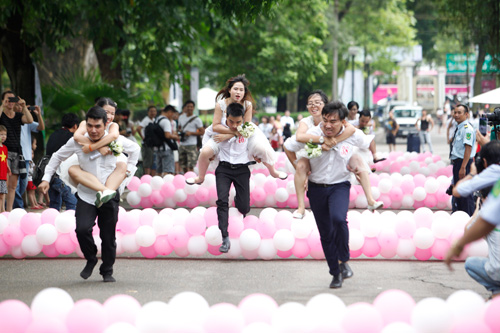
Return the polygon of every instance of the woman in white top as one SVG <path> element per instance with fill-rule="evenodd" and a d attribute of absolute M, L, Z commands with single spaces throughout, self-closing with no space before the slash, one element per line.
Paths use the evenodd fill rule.
<path fill-rule="evenodd" d="M 288 175 L 283 172 L 279 172 L 274 168 L 275 160 L 275 153 L 268 140 L 261 130 L 251 122 L 252 116 L 252 98 L 251 93 L 248 88 L 249 82 L 244 75 L 239 75 L 228 80 L 225 87 L 219 91 L 216 97 L 217 101 L 214 112 L 213 124 L 206 129 L 203 140 L 203 145 L 198 160 L 198 177 L 186 179 L 186 183 L 190 185 L 203 183 L 210 161 L 214 159 L 218 154 L 219 148 L 218 144 L 235 136 L 242 136 L 238 131 L 234 131 L 225 126 L 227 106 L 232 103 L 238 103 L 243 105 L 245 111 L 244 118 L 244 122 L 254 125 L 254 133 L 249 139 L 248 143 L 249 155 L 253 157 L 258 161 L 263 163 L 268 169 L 271 176 L 282 179 L 286 179 Z"/>
<path fill-rule="evenodd" d="M 96 206 L 100 206 L 110 200 L 116 195 L 116 191 L 127 177 L 127 157 L 122 154 L 117 159 L 116 167 L 112 174 L 107 179 L 106 184 L 103 184 L 92 174 L 82 170 L 76 158 L 74 163 L 72 159 L 68 159 L 67 165 L 66 163 L 61 167 L 69 166 L 67 172 L 61 171 L 61 177 L 65 183 L 69 184 L 75 187 L 80 184 L 97 191 Z M 82 150 L 87 154 L 95 151 L 99 151 L 103 155 L 111 153 L 108 145 L 119 137 L 119 125 L 113 122 L 117 105 L 111 98 L 102 97 L 95 103 L 106 111 L 107 117 L 106 129 L 108 133 L 103 139 L 94 143 L 86 136 L 87 130 L 85 121 L 81 122 L 78 129 L 74 134 L 74 140 L 82 145 Z"/>
<path fill-rule="evenodd" d="M 293 214 L 293 218 L 302 219 L 305 214 L 305 202 L 304 198 L 307 176 L 310 171 L 310 164 L 308 159 L 303 157 L 297 160 L 297 153 L 304 147 L 304 143 L 310 142 L 323 145 L 323 148 L 329 149 L 352 135 L 356 129 L 346 121 L 345 129 L 341 135 L 335 138 L 330 138 L 308 134 L 307 131 L 311 128 L 318 125 L 322 120 L 322 108 L 329 102 L 323 91 L 318 90 L 313 92 L 309 95 L 307 107 L 311 116 L 305 118 L 300 121 L 296 134 L 287 140 L 284 145 L 285 153 L 296 170 L 294 181 L 297 195 L 298 208 Z M 363 168 L 362 159 L 356 154 L 351 157 L 349 162 L 349 166 L 356 174 L 365 192 L 370 209 L 375 209 L 381 207 L 380 202 L 375 201 L 371 193 L 371 189 L 367 175 L 368 171 Z"/>

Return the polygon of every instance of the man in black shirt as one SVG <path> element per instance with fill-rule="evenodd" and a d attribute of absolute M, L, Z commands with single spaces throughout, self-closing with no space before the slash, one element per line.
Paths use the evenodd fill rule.
<path fill-rule="evenodd" d="M 78 129 L 79 119 L 74 113 L 68 113 L 63 116 L 62 121 L 62 128 L 54 132 L 50 137 L 47 143 L 46 150 L 47 155 L 51 156 L 63 146 L 66 144 L 69 139 L 73 137 L 74 132 Z M 52 181 L 48 192 L 50 200 L 50 204 L 49 207 L 59 210 L 61 209 L 62 203 L 64 201 L 67 210 L 75 210 L 76 206 L 77 200 L 74 194 L 72 194 L 70 188 L 64 184 L 64 183 L 56 173 Z"/>
<path fill-rule="evenodd" d="M 21 154 L 22 155 L 20 139 L 21 135 L 21 124 L 28 124 L 33 122 L 33 118 L 26 105 L 25 101 L 19 97 L 16 96 L 13 91 L 8 90 L 2 93 L 2 103 L 0 106 L 0 124 L 5 126 L 7 129 L 7 139 L 4 143 L 8 150 L 8 164 L 12 173 L 9 177 L 7 183 L 8 192 L 7 197 L 6 211 L 12 211 L 20 171 L 19 164 Z M 22 163 L 25 167 L 25 162 Z"/>

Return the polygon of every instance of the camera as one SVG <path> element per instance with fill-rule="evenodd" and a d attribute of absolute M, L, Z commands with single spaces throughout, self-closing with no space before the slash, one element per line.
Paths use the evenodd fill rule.
<path fill-rule="evenodd" d="M 450 185 L 446 191 L 445 193 L 451 196 L 453 195 L 453 188 L 454 186 L 455 185 L 451 184 Z"/>
<path fill-rule="evenodd" d="M 18 164 L 19 172 L 19 177 L 22 179 L 26 178 L 27 174 L 26 163 L 25 158 L 21 155 L 19 155 L 19 160 Z"/>
<path fill-rule="evenodd" d="M 185 141 L 187 138 L 187 137 L 184 132 L 179 132 L 178 134 L 181 142 Z"/>
<path fill-rule="evenodd" d="M 493 112 L 485 115 L 489 122 L 498 123 L 500 123 L 500 107 L 496 107 Z"/>
<path fill-rule="evenodd" d="M 34 106 L 29 106 L 28 108 L 29 112 L 30 110 L 31 112 L 36 110 L 36 107 Z"/>
<path fill-rule="evenodd" d="M 20 100 L 19 99 L 18 97 L 9 97 L 8 100 L 9 98 L 9 102 L 16 103 Z"/>

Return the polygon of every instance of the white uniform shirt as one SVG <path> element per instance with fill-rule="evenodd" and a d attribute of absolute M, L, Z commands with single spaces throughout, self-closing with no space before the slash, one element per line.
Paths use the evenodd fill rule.
<path fill-rule="evenodd" d="M 485 201 L 480 211 L 480 215 L 485 221 L 498 227 L 500 227 L 500 179 L 495 184 L 492 190 Z"/>
<path fill-rule="evenodd" d="M 241 136 L 239 137 L 234 137 L 228 140 L 219 143 L 219 160 L 227 162 L 233 164 L 245 164 L 249 162 L 248 151 L 248 139 Z M 228 127 L 225 123 L 224 126 Z"/>
<path fill-rule="evenodd" d="M 50 182 L 50 180 L 59 165 L 74 154 L 76 154 L 81 168 L 97 177 L 100 182 L 104 185 L 109 175 L 115 170 L 117 158 L 112 154 L 103 156 L 97 151 L 87 154 L 82 151 L 82 146 L 76 142 L 72 137 L 67 143 L 54 153 L 46 167 L 44 176 L 42 180 Z M 123 143 L 123 152 L 128 154 L 127 170 L 135 170 L 140 153 L 140 147 L 136 143 L 121 136 L 116 141 Z M 96 191 L 88 188 L 79 183 L 77 188 L 79 197 L 88 204 L 94 205 L 96 197 Z"/>
<path fill-rule="evenodd" d="M 321 156 L 310 159 L 311 171 L 309 178 L 309 181 L 320 184 L 334 184 L 348 181 L 351 177 L 350 172 L 347 168 L 347 165 L 353 153 L 354 147 L 364 148 L 367 149 L 373 138 L 364 134 L 357 128 L 355 132 L 352 136 L 336 145 L 334 148 L 329 151 L 323 151 Z M 324 135 L 321 124 L 308 130 L 307 133 L 318 136 Z M 344 128 L 343 127 L 339 134 L 343 132 Z"/>

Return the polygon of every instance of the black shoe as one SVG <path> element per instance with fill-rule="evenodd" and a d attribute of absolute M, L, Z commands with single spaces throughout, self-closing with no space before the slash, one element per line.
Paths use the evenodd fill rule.
<path fill-rule="evenodd" d="M 339 265 L 340 270 L 342 274 L 343 279 L 349 278 L 353 276 L 353 272 L 352 270 L 347 263 L 342 263 Z"/>
<path fill-rule="evenodd" d="M 221 247 L 220 245 L 219 251 L 222 253 L 227 253 L 229 251 L 230 247 L 230 242 L 229 237 L 223 237 L 223 241 Z"/>
<path fill-rule="evenodd" d="M 88 279 L 92 274 L 93 270 L 97 263 L 97 258 L 96 258 L 92 260 L 87 260 L 87 263 L 83 270 L 81 271 L 80 276 L 84 279 Z"/>
<path fill-rule="evenodd" d="M 341 288 L 342 286 L 343 278 L 342 273 L 340 273 L 336 275 L 335 274 L 330 285 L 330 288 Z"/>
<path fill-rule="evenodd" d="M 115 278 L 111 275 L 113 274 L 107 274 L 103 275 L 103 281 L 106 282 L 116 282 Z"/>

